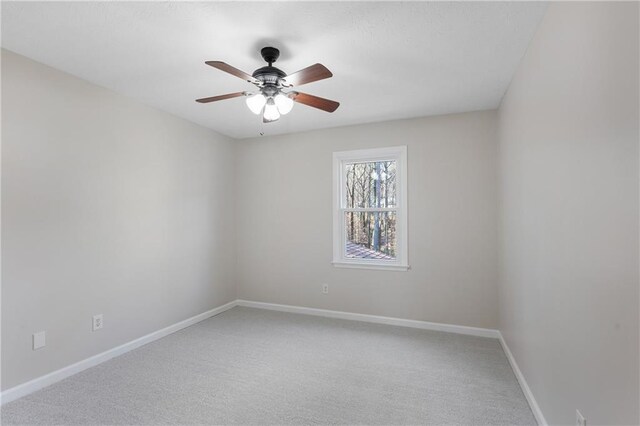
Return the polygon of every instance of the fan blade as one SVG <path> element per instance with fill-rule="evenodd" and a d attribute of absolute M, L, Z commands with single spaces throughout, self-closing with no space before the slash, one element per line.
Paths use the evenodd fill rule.
<path fill-rule="evenodd" d="M 285 85 L 290 86 L 298 86 L 312 82 L 332 77 L 333 75 L 328 69 L 321 64 L 318 63 L 313 65 L 289 75 L 284 78 Z"/>
<path fill-rule="evenodd" d="M 292 98 L 294 101 L 300 103 L 332 113 L 340 106 L 339 102 L 334 101 L 319 97 L 303 93 L 297 92 L 293 92 Z"/>
<path fill-rule="evenodd" d="M 213 67 L 233 75 L 253 84 L 260 84 L 259 80 L 256 79 L 250 75 L 224 62 L 218 61 L 206 61 L 205 64 Z"/>
<path fill-rule="evenodd" d="M 196 102 L 202 103 L 206 103 L 223 100 L 238 97 L 243 96 L 247 93 L 245 92 L 235 92 L 237 93 L 232 93 L 228 94 L 205 98 L 197 99 Z"/>

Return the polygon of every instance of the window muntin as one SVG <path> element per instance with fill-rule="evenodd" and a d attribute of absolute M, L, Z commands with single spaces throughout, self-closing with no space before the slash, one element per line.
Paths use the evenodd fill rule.
<path fill-rule="evenodd" d="M 407 270 L 406 228 L 406 147 L 395 147 L 369 150 L 364 150 L 334 153 L 334 266 L 370 267 L 403 270 Z"/>

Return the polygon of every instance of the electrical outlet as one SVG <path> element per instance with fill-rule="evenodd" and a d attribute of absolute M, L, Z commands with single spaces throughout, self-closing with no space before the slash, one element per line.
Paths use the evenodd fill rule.
<path fill-rule="evenodd" d="M 96 331 L 103 328 L 103 315 L 101 314 L 97 315 L 94 315 L 93 318 L 92 331 Z"/>
<path fill-rule="evenodd" d="M 328 294 L 329 292 L 329 285 L 327 284 L 322 284 L 322 293 L 324 294 Z"/>
<path fill-rule="evenodd" d="M 579 410 L 576 410 L 576 426 L 586 426 L 587 424 L 586 420 Z"/>
<path fill-rule="evenodd" d="M 40 332 L 35 333 L 32 335 L 33 341 L 33 350 L 36 350 L 41 348 L 45 346 L 46 344 L 46 334 L 45 330 Z"/>

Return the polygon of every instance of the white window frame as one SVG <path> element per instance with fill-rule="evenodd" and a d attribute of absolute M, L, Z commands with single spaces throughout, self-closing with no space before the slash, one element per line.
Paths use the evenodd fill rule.
<path fill-rule="evenodd" d="M 407 146 L 395 146 L 391 147 L 337 152 L 333 152 L 333 265 L 338 267 L 401 271 L 409 270 L 408 257 L 407 200 Z M 390 210 L 396 212 L 396 260 L 346 258 L 346 228 L 344 218 L 347 210 L 346 187 L 346 164 L 379 161 L 396 161 L 396 207 L 387 209 L 355 209 L 359 211 L 376 210 Z"/>

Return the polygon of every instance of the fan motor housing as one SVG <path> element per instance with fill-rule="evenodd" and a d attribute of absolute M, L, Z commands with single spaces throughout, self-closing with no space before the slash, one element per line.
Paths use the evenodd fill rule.
<path fill-rule="evenodd" d="M 253 72 L 252 76 L 266 85 L 270 85 L 279 86 L 279 81 L 286 77 L 286 73 L 279 69 L 271 65 L 279 58 L 280 52 L 277 48 L 268 46 L 261 49 L 261 54 L 263 58 L 269 65 L 258 69 Z"/>
<path fill-rule="evenodd" d="M 286 73 L 279 69 L 275 67 L 271 66 L 265 66 L 254 71 L 252 75 L 255 78 L 261 81 L 265 84 L 269 84 L 278 85 L 279 80 L 286 77 Z"/>

